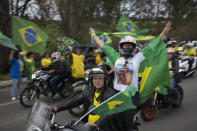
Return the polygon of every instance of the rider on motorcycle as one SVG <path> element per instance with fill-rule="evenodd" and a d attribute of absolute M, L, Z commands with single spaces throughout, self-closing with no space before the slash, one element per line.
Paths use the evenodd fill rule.
<path fill-rule="evenodd" d="M 172 91 L 176 93 L 177 97 L 180 97 L 180 93 L 178 92 L 177 88 L 175 88 L 178 82 L 179 83 L 181 80 L 179 74 L 179 62 L 177 58 L 175 57 L 174 56 L 174 49 L 172 48 L 167 48 L 169 63 L 168 63 L 170 71 L 171 87 Z"/>
<path fill-rule="evenodd" d="M 66 61 L 62 61 L 62 62 L 60 61 L 61 55 L 61 53 L 59 52 L 53 52 L 51 56 L 52 63 L 50 64 L 48 68 L 44 69 L 49 71 L 47 72 L 52 75 L 52 76 L 49 81 L 50 87 L 51 85 L 51 92 L 53 97 L 56 94 L 57 86 L 59 82 L 64 80 L 67 77 L 69 77 L 70 73 L 71 72 L 69 67 L 70 67 Z"/>
<path fill-rule="evenodd" d="M 132 98 L 134 106 L 135 105 L 137 105 L 138 101 L 138 72 L 141 62 L 143 62 L 147 57 L 148 59 L 149 54 L 153 53 L 151 48 L 154 44 L 153 42 L 151 46 L 150 44 L 141 50 L 140 52 L 136 53 L 136 45 L 137 47 L 136 39 L 132 36 L 126 36 L 121 39 L 119 43 L 119 49 L 120 53 L 116 52 L 112 47 L 105 45 L 103 41 L 98 38 L 100 37 L 98 37 L 93 29 L 90 29 L 90 33 L 99 46 L 101 48 L 102 48 L 111 61 L 115 66 L 115 72 L 114 87 L 117 92 L 123 91 L 127 89 L 128 88 L 132 88 L 136 90 L 136 91 Z M 131 131 L 133 130 L 133 126 L 132 124 L 133 118 L 136 112 L 136 109 L 129 109 L 127 110 L 119 113 L 121 118 L 120 123 L 124 124 L 124 127 L 121 129 L 124 131 Z M 166 26 L 161 34 L 160 33 L 160 38 L 163 39 L 166 34 L 170 29 L 170 27 L 171 23 L 169 22 Z M 121 54 L 122 56 L 119 55 Z"/>
<path fill-rule="evenodd" d="M 188 56 L 189 56 L 190 60 L 189 58 L 189 70 L 191 70 L 194 60 L 195 55 L 196 57 L 196 52 L 193 48 L 192 50 L 192 43 L 188 43 L 185 45 L 186 49 L 184 50 L 184 54 Z"/>
<path fill-rule="evenodd" d="M 116 93 L 113 88 L 108 88 L 106 85 L 107 81 L 108 81 L 106 72 L 101 68 L 100 67 L 96 67 L 91 69 L 89 75 L 89 82 L 90 82 L 89 86 L 86 86 L 83 92 L 78 96 L 71 100 L 66 102 L 66 103 L 52 107 L 55 112 L 65 111 L 64 110 L 79 106 L 79 105 L 84 104 L 84 106 L 86 109 L 86 110 L 98 105 L 115 94 Z M 114 131 L 118 130 L 117 125 L 113 122 L 119 117 L 115 117 L 115 115 L 101 117 L 97 115 L 90 114 L 85 118 L 82 120 L 87 123 L 86 124 L 86 125 L 95 126 L 105 131 L 113 130 Z"/>

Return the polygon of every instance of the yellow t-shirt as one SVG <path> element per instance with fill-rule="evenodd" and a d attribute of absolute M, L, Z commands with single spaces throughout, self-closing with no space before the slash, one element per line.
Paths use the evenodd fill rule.
<path fill-rule="evenodd" d="M 95 123 L 99 118 L 100 120 L 100 116 L 98 115 L 93 115 L 89 114 L 88 121 L 88 122 L 93 123 Z M 95 91 L 93 103 L 94 106 L 98 106 L 100 103 L 100 101 L 97 101 L 96 98 L 101 94 Z"/>
<path fill-rule="evenodd" d="M 23 72 L 24 70 L 24 65 L 22 61 L 20 60 L 18 60 L 18 61 L 20 65 L 20 72 Z"/>
<path fill-rule="evenodd" d="M 99 54 L 96 54 L 96 64 L 102 64 L 102 60 Z"/>
<path fill-rule="evenodd" d="M 175 52 L 178 52 L 179 51 L 178 46 L 175 46 L 174 49 Z"/>
<path fill-rule="evenodd" d="M 168 64 L 169 68 L 170 69 L 172 69 L 172 61 L 169 60 Z M 170 70 L 170 73 L 170 74 L 174 72 Z"/>
<path fill-rule="evenodd" d="M 84 61 L 85 56 L 81 54 L 82 55 L 77 55 L 82 59 L 80 60 Z"/>
<path fill-rule="evenodd" d="M 194 55 L 195 56 L 196 55 L 196 51 L 193 49 L 189 49 L 191 50 L 186 49 L 185 51 L 184 49 L 184 54 L 188 56 L 190 56 Z"/>
<path fill-rule="evenodd" d="M 41 66 L 44 67 L 48 67 L 51 63 L 51 59 L 49 58 L 42 58 L 41 62 Z"/>

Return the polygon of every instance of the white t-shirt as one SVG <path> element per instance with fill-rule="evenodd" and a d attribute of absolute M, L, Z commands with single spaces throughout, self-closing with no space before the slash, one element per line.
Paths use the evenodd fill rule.
<path fill-rule="evenodd" d="M 141 63 L 145 58 L 143 54 L 144 53 L 139 52 L 134 56 L 127 59 L 127 63 L 126 60 L 124 57 L 120 57 L 120 58 L 116 60 L 115 65 L 115 75 L 114 84 L 114 88 L 119 91 L 123 91 L 129 87 L 136 87 L 138 91 L 138 73 L 139 67 Z"/>

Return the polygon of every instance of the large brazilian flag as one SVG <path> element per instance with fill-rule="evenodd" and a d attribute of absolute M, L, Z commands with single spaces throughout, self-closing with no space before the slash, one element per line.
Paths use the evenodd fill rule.
<path fill-rule="evenodd" d="M 39 29 L 39 27 L 34 23 L 25 19 L 23 19 L 17 16 L 12 16 L 11 18 L 12 22 L 11 23 L 12 25 L 11 29 L 13 42 L 17 45 L 21 47 L 21 49 L 33 52 L 36 52 L 42 55 L 45 51 L 47 39 L 48 39 L 48 35 L 46 33 Z"/>

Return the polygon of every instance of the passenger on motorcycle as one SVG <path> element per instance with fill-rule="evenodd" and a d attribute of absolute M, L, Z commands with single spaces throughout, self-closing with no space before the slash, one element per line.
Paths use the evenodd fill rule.
<path fill-rule="evenodd" d="M 69 66 L 66 61 L 62 61 L 62 62 L 60 61 L 61 55 L 61 53 L 59 52 L 54 52 L 53 54 L 52 52 L 51 58 L 52 62 L 49 66 L 49 67 L 45 69 L 46 71 L 47 69 L 48 73 L 52 75 L 52 76 L 49 81 L 49 82 L 51 89 L 52 96 L 54 96 L 56 93 L 58 83 L 62 81 L 67 77 L 69 77 L 71 71 L 70 70 Z"/>
<path fill-rule="evenodd" d="M 179 83 L 181 80 L 179 74 L 179 62 L 177 58 L 175 57 L 174 56 L 174 49 L 172 48 L 167 48 L 169 63 L 168 63 L 170 71 L 171 84 L 171 88 L 173 92 L 178 96 L 176 97 L 180 97 L 180 93 L 178 92 L 177 88 L 175 88 L 178 82 Z"/>
<path fill-rule="evenodd" d="M 84 106 L 86 109 L 90 109 L 93 107 L 98 105 L 115 94 L 115 93 L 114 89 L 110 88 L 107 87 L 106 84 L 108 80 L 107 79 L 107 75 L 105 71 L 101 68 L 97 67 L 91 69 L 89 75 L 89 82 L 90 82 L 89 86 L 86 86 L 83 92 L 78 96 L 71 100 L 66 102 L 66 103 L 58 105 L 53 107 L 53 110 L 56 112 L 64 111 L 64 110 L 79 106 L 79 105 L 84 104 Z M 113 118 L 114 115 L 109 116 L 101 117 L 97 115 L 90 114 L 85 118 L 83 120 L 87 125 L 99 127 L 101 130 L 108 131 L 118 131 L 118 128 L 117 128 L 115 123 L 113 123 L 115 119 L 113 119 L 114 117 Z"/>
<path fill-rule="evenodd" d="M 196 57 L 196 52 L 193 48 L 192 50 L 192 43 L 188 43 L 185 45 L 186 49 L 184 50 L 184 54 L 188 56 L 189 56 L 190 60 L 189 58 L 189 70 L 191 70 L 194 60 L 195 55 Z"/>
<path fill-rule="evenodd" d="M 117 92 L 123 91 L 128 88 L 136 88 L 136 90 L 137 90 L 135 94 L 132 98 L 134 106 L 135 105 L 137 105 L 138 99 L 138 70 L 142 61 L 144 61 L 150 55 L 145 52 L 154 53 L 150 47 L 150 44 L 143 48 L 140 52 L 136 53 L 136 48 L 137 44 L 135 38 L 131 36 L 126 36 L 121 39 L 119 43 L 119 52 L 117 52 L 111 47 L 104 44 L 104 42 L 97 37 L 95 31 L 92 29 L 90 29 L 90 33 L 99 46 L 101 48 L 102 48 L 111 61 L 115 66 L 115 72 L 114 87 Z M 133 126 L 132 124 L 133 118 L 136 112 L 136 109 L 129 109 L 127 110 L 119 113 L 120 117 L 120 123 L 125 126 L 122 127 L 122 131 L 131 131 L 133 130 Z M 170 27 L 171 23 L 169 22 L 164 29 L 160 35 L 161 38 L 163 39 L 170 29 Z"/>

